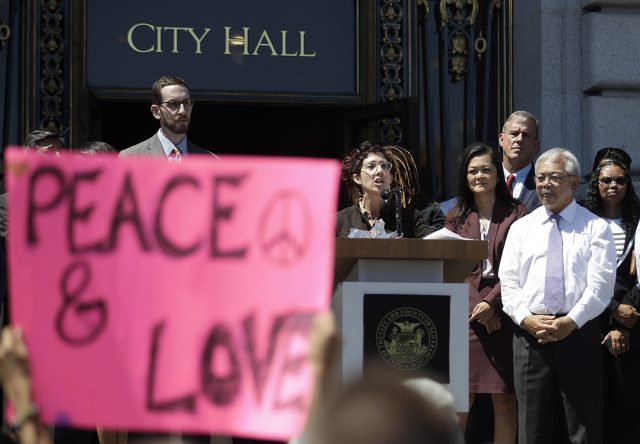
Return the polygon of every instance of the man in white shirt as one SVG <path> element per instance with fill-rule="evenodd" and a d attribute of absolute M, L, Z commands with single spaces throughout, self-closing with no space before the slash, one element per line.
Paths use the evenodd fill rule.
<path fill-rule="evenodd" d="M 180 161 L 183 157 L 193 154 L 206 154 L 217 157 L 210 152 L 196 145 L 188 139 L 187 134 L 190 124 L 191 115 L 194 103 L 191 97 L 189 88 L 184 80 L 175 76 L 163 76 L 155 82 L 152 88 L 152 104 L 150 109 L 153 116 L 160 124 L 160 130 L 150 138 L 131 147 L 125 149 L 120 152 L 120 157 L 131 156 L 164 156 L 172 160 Z"/>
<path fill-rule="evenodd" d="M 580 166 L 575 156 L 565 149 L 555 148 L 542 154 L 535 164 L 536 190 L 542 206 L 512 225 L 505 244 L 499 275 L 501 281 L 503 309 L 520 328 L 516 328 L 513 341 L 515 390 L 518 402 L 519 444 L 550 443 L 554 435 L 554 419 L 564 414 L 569 438 L 572 443 L 602 443 L 602 372 L 600 338 L 596 318 L 610 303 L 615 280 L 616 256 L 612 235 L 607 223 L 576 203 L 575 197 L 580 175 Z M 561 404 L 564 412 L 555 411 Z"/>
<path fill-rule="evenodd" d="M 525 111 L 515 111 L 507 119 L 499 136 L 499 143 L 502 149 L 504 175 L 508 188 L 512 191 L 512 195 L 519 200 L 531 211 L 540 206 L 540 202 L 536 194 L 534 179 L 533 159 L 540 150 L 539 137 L 539 123 L 533 115 Z"/>

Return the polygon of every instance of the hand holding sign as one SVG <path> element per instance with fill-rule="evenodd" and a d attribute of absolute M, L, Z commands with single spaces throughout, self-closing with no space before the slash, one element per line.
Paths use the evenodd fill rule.
<path fill-rule="evenodd" d="M 313 313 L 327 307 L 331 290 L 338 167 L 333 161 L 241 158 L 226 158 L 224 163 L 195 158 L 176 166 L 154 158 L 116 160 L 110 156 L 45 158 L 10 149 L 7 156 L 9 186 L 11 291 L 13 321 L 23 326 L 32 356 L 34 391 L 45 421 L 90 427 L 100 424 L 104 428 L 226 434 L 285 439 L 300 430 L 309 403 L 312 371 L 306 358 L 308 333 Z"/>

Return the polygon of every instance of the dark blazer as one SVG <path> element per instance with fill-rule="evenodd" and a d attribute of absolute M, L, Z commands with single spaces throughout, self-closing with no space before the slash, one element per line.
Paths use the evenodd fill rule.
<path fill-rule="evenodd" d="M 153 155 L 162 156 L 166 156 L 157 133 L 150 138 L 142 142 L 123 150 L 119 154 L 120 157 Z M 218 158 L 216 155 L 198 146 L 187 139 L 188 147 L 188 155 L 195 154 L 206 154 Z"/>
<path fill-rule="evenodd" d="M 535 171 L 533 163 L 532 166 L 523 184 L 524 185 L 519 199 L 525 206 L 530 212 L 537 208 L 541 205 L 536 193 L 535 176 Z"/>
<path fill-rule="evenodd" d="M 497 277 L 502 253 L 509 229 L 516 220 L 528 214 L 528 209 L 521 203 L 515 210 L 497 198 L 494 207 L 488 235 L 488 254 L 496 279 L 496 283 L 493 288 L 483 299 L 497 309 L 502 309 L 501 296 L 501 287 Z M 480 239 L 480 226 L 479 215 L 477 211 L 470 212 L 462 226 L 457 226 L 454 219 L 448 217 L 445 227 L 451 231 L 455 232 L 464 237 L 471 239 Z M 477 304 L 479 297 L 478 291 L 482 274 L 482 263 L 479 263 L 474 269 L 466 281 L 470 284 L 470 301 L 476 301 L 473 305 Z"/>
<path fill-rule="evenodd" d="M 634 261 L 634 234 L 625 236 L 625 252 L 618 262 L 614 290 L 613 298 L 616 302 L 630 305 L 640 311 L 640 289 L 636 287 L 637 279 L 637 273 L 631 273 L 631 265 Z M 601 317 L 601 320 L 610 321 L 610 325 L 605 325 L 603 332 L 605 334 L 613 328 L 624 329 L 629 329 L 617 323 L 614 319 L 610 318 L 609 313 L 605 311 Z M 630 341 L 634 348 L 640 344 L 640 321 L 630 330 L 631 337 Z"/>
<path fill-rule="evenodd" d="M 429 234 L 442 228 L 444 223 L 444 215 L 438 205 L 432 205 L 420 211 L 407 208 L 401 209 L 403 237 L 408 238 L 421 238 Z M 371 230 L 367 216 L 361 212 L 357 203 L 342 210 L 337 214 L 336 237 L 348 237 L 351 228 L 363 230 Z M 385 223 L 385 231 L 391 232 L 396 230 L 395 210 L 390 207 L 384 207 L 380 216 Z"/>

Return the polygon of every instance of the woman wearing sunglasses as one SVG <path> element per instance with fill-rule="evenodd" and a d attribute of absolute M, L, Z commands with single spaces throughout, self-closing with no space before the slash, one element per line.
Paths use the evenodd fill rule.
<path fill-rule="evenodd" d="M 399 198 L 401 203 L 402 236 L 410 238 L 420 238 L 440 229 L 444 223 L 444 216 L 438 206 L 429 206 L 421 212 L 414 209 L 419 192 L 416 166 L 410 153 L 401 147 L 373 145 L 365 142 L 345 156 L 342 165 L 341 178 L 352 205 L 338 212 L 336 233 L 337 237 L 348 237 L 351 229 L 356 229 L 369 231 L 376 225 L 384 224 L 384 230 L 388 233 L 397 232 L 395 213 L 395 199 Z M 383 199 L 383 192 L 399 187 L 400 193 L 387 199 Z"/>
<path fill-rule="evenodd" d="M 636 286 L 637 280 L 634 253 L 634 236 L 640 216 L 640 206 L 629 174 L 631 159 L 626 152 L 618 148 L 604 148 L 596 154 L 591 178 L 583 205 L 592 212 L 608 221 L 616 244 L 617 264 L 617 273 L 613 297 L 608 309 L 599 318 L 602 334 L 604 339 L 605 415 L 604 433 L 609 441 L 622 443 L 637 442 L 640 431 L 640 387 L 637 381 L 637 376 L 640 372 L 640 325 L 637 311 L 640 305 L 640 292 Z"/>

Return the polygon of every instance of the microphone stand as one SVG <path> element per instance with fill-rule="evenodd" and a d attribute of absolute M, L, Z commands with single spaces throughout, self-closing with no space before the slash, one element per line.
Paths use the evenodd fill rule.
<path fill-rule="evenodd" d="M 382 193 L 382 197 L 386 202 L 392 195 L 395 196 L 395 210 L 396 230 L 396 234 L 399 238 L 403 237 L 402 225 L 401 204 L 400 194 L 401 192 L 401 187 L 397 187 L 390 190 L 386 190 Z"/>

